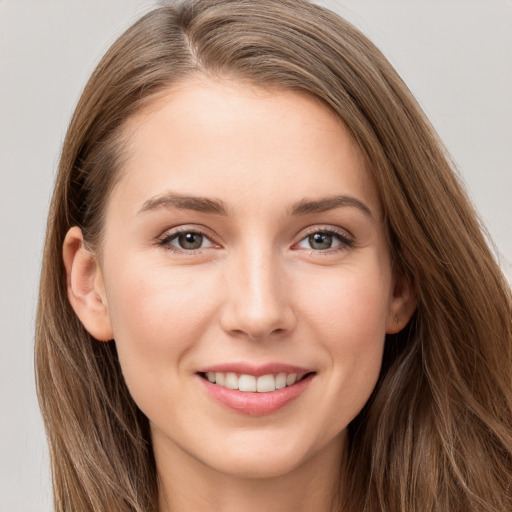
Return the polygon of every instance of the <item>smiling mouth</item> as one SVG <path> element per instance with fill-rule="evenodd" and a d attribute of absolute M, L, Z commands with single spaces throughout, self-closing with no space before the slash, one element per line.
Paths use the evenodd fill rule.
<path fill-rule="evenodd" d="M 238 390 L 244 392 L 266 393 L 292 386 L 315 372 L 297 373 L 285 373 L 269 374 L 258 376 L 247 374 L 240 374 L 232 372 L 208 372 L 198 374 L 213 384 L 232 390 Z"/>

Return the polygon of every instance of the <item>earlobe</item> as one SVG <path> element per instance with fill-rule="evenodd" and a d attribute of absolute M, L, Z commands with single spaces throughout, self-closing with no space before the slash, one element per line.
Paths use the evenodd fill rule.
<path fill-rule="evenodd" d="M 84 247 L 81 229 L 75 226 L 70 229 L 66 235 L 63 245 L 63 259 L 66 270 L 68 299 L 75 312 L 86 329 L 93 337 L 101 341 L 108 341 L 113 339 L 113 334 L 101 269 L 94 254 Z"/>
<path fill-rule="evenodd" d="M 417 295 L 414 285 L 411 280 L 405 277 L 395 278 L 393 286 L 393 291 L 386 324 L 386 334 L 394 334 L 400 332 L 407 324 L 411 318 L 417 306 Z"/>

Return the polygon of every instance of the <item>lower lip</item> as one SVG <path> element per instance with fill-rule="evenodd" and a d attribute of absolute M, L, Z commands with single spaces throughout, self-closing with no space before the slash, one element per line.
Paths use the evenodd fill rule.
<path fill-rule="evenodd" d="M 300 396 L 312 380 L 314 374 L 310 374 L 297 383 L 291 386 L 270 392 L 245 392 L 237 390 L 233 390 L 210 382 L 202 377 L 198 377 L 209 394 L 215 399 L 229 408 L 237 412 L 252 416 L 260 416 L 270 414 L 281 409 Z"/>

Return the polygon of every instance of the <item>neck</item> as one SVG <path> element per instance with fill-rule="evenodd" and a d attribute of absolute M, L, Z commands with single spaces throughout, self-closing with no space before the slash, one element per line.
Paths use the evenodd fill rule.
<path fill-rule="evenodd" d="M 222 473 L 189 456 L 177 447 L 167 447 L 163 450 L 155 450 L 159 483 L 159 512 L 188 512 L 192 509 L 196 512 L 262 512 L 305 512 L 313 510 L 317 512 L 338 512 L 341 495 L 341 480 L 345 469 L 346 437 L 334 439 L 320 451 L 297 467 L 282 475 L 255 478 L 239 475 Z"/>

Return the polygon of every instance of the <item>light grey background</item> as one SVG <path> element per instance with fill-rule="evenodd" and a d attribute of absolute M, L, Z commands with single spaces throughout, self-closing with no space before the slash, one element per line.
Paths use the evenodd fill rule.
<path fill-rule="evenodd" d="M 48 512 L 51 508 L 47 449 L 35 394 L 32 357 L 34 316 L 45 219 L 61 145 L 72 111 L 85 82 L 101 55 L 125 27 L 156 3 L 148 0 L 0 0 L 0 408 L 0 512 Z M 347 0 L 322 2 L 346 17 L 360 28 L 382 49 L 408 84 L 441 135 L 455 159 L 472 198 L 495 242 L 505 272 L 512 283 L 512 2 L 507 0 Z"/>

